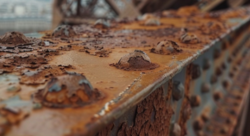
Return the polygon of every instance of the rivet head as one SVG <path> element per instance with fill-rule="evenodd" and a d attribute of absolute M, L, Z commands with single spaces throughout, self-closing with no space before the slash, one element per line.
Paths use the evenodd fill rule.
<path fill-rule="evenodd" d="M 144 24 L 146 26 L 157 26 L 161 25 L 161 23 L 159 19 L 155 18 L 150 18 L 146 20 Z"/>
<path fill-rule="evenodd" d="M 192 64 L 191 70 L 192 72 L 192 79 L 196 79 L 200 77 L 201 73 L 201 71 L 200 66 L 196 64 Z"/>
<path fill-rule="evenodd" d="M 109 28 L 111 26 L 109 21 L 103 20 L 104 19 L 99 19 L 94 23 L 94 27 L 107 28 Z"/>
<path fill-rule="evenodd" d="M 205 70 L 209 69 L 211 64 L 209 60 L 208 59 L 204 59 L 203 66 L 203 70 Z"/>
<path fill-rule="evenodd" d="M 118 63 L 112 64 L 109 65 L 114 66 L 119 69 L 123 69 L 128 71 L 131 70 L 135 70 L 133 71 L 140 70 L 151 70 L 156 68 L 160 66 L 157 64 L 151 63 L 151 61 L 148 55 L 144 52 L 140 50 L 134 50 L 133 52 L 126 54 L 122 57 L 121 58 Z"/>
<path fill-rule="evenodd" d="M 171 127 L 170 134 L 172 136 L 181 136 L 181 128 L 179 124 L 175 123 L 173 123 L 172 125 L 171 123 Z"/>
<path fill-rule="evenodd" d="M 229 64 L 230 63 L 232 62 L 232 57 L 229 56 L 227 60 Z"/>
<path fill-rule="evenodd" d="M 74 73 L 68 73 L 68 74 L 52 78 L 47 84 L 44 89 L 39 90 L 35 95 L 35 101 L 41 102 L 44 105 L 50 107 L 62 108 L 67 107 L 76 107 L 83 106 L 92 102 L 96 101 L 101 97 L 101 93 L 96 89 L 94 89 L 90 83 L 86 78 L 85 76 L 80 74 Z"/>
<path fill-rule="evenodd" d="M 208 83 L 203 83 L 201 87 L 201 89 L 202 93 L 206 93 L 210 91 L 211 87 L 212 86 Z"/>
<path fill-rule="evenodd" d="M 164 54 L 168 55 L 180 52 L 182 51 L 182 48 L 181 50 L 179 46 L 176 42 L 169 40 L 163 40 L 165 41 L 158 42 L 156 47 L 151 49 L 151 52 L 159 54 Z"/>
<path fill-rule="evenodd" d="M 233 72 L 229 72 L 229 77 L 232 78 L 234 77 L 234 73 Z"/>
<path fill-rule="evenodd" d="M 193 97 L 192 95 L 190 99 L 191 107 L 198 107 L 200 105 L 201 101 L 201 100 L 200 96 L 196 95 L 193 95 Z"/>
<path fill-rule="evenodd" d="M 222 83 L 222 85 L 224 88 L 228 88 L 229 84 L 229 81 L 228 80 L 224 80 Z"/>
<path fill-rule="evenodd" d="M 219 101 L 223 96 L 223 95 L 220 91 L 216 91 L 213 93 L 213 97 L 215 101 Z"/>
<path fill-rule="evenodd" d="M 208 113 L 202 113 L 201 115 L 201 119 L 205 122 L 207 122 L 209 119 L 210 118 Z"/>
<path fill-rule="evenodd" d="M 182 98 L 184 94 L 184 89 L 185 91 L 183 84 L 182 83 L 178 81 L 174 81 L 173 84 L 173 89 L 172 93 L 173 99 L 177 101 L 181 99 Z"/>
<path fill-rule="evenodd" d="M 202 129 L 204 125 L 204 121 L 203 123 L 202 119 L 199 118 L 197 119 L 193 122 L 193 127 L 195 131 L 198 131 Z"/>
<path fill-rule="evenodd" d="M 222 69 L 225 70 L 227 68 L 225 63 L 222 63 L 221 66 Z"/>
<path fill-rule="evenodd" d="M 215 58 L 213 59 L 218 59 L 220 57 L 221 51 L 219 49 L 215 49 L 213 57 Z"/>
<path fill-rule="evenodd" d="M 218 80 L 218 79 L 216 75 L 212 75 L 210 79 L 211 84 L 213 84 L 217 82 Z"/>
<path fill-rule="evenodd" d="M 215 70 L 217 76 L 220 76 L 222 73 L 222 71 L 220 67 L 216 68 L 216 72 Z"/>
<path fill-rule="evenodd" d="M 181 42 L 191 44 L 196 44 L 200 42 L 200 41 L 196 35 L 191 33 L 184 33 L 180 38 Z"/>

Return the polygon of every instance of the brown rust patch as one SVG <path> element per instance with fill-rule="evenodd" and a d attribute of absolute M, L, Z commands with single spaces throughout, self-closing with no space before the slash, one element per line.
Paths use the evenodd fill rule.
<path fill-rule="evenodd" d="M 171 107 L 167 102 L 171 99 L 171 97 L 167 97 L 163 95 L 163 88 L 161 87 L 157 89 L 150 95 L 138 104 L 137 105 L 134 122 L 132 126 L 129 125 L 125 122 L 121 123 L 116 135 L 123 136 L 140 135 L 142 136 L 147 135 L 152 136 L 156 135 L 158 136 L 162 136 L 166 135 L 170 133 L 170 120 L 173 113 L 173 111 Z M 109 135 L 112 128 L 113 127 L 107 127 L 98 133 L 97 136 L 108 136 L 108 133 Z M 107 135 L 102 135 L 105 134 Z"/>
<path fill-rule="evenodd" d="M 119 61 L 118 63 L 114 64 L 110 64 L 110 66 L 113 66 L 119 69 L 123 69 L 128 71 L 139 70 L 151 70 L 156 68 L 160 66 L 159 65 L 152 63 L 151 63 L 150 59 L 146 53 L 140 50 L 135 50 L 134 52 L 124 55 Z"/>
<path fill-rule="evenodd" d="M 31 41 L 22 34 L 23 33 L 17 32 L 9 32 L 4 35 L 3 36 L 0 40 L 0 43 L 4 44 L 13 45 L 22 44 L 26 44 L 30 42 Z"/>
<path fill-rule="evenodd" d="M 165 41 L 158 42 L 156 46 L 156 47 L 151 49 L 151 52 L 159 54 L 164 54 L 168 55 L 177 53 L 182 51 L 182 50 L 176 42 L 169 40 L 163 40 Z"/>
<path fill-rule="evenodd" d="M 47 84 L 45 88 L 38 91 L 35 95 L 36 100 L 49 107 L 56 107 L 60 108 L 67 107 L 76 107 L 83 106 L 97 100 L 101 97 L 101 93 L 96 89 L 94 89 L 87 79 L 83 75 L 74 73 L 68 73 L 68 74 L 52 78 Z"/>

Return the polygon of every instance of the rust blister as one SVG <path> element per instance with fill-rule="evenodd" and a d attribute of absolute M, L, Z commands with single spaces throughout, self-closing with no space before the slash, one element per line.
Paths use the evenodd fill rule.
<path fill-rule="evenodd" d="M 77 35 L 75 31 L 72 26 L 68 25 L 60 25 L 62 26 L 58 26 L 54 31 L 53 30 L 52 37 L 69 37 L 76 36 Z"/>
<path fill-rule="evenodd" d="M 159 65 L 154 63 L 151 63 L 151 61 L 148 55 L 144 52 L 140 50 L 134 50 L 134 52 L 132 52 L 123 56 L 119 61 L 118 63 L 114 64 L 110 64 L 111 66 L 115 66 L 117 68 L 127 70 L 151 70 L 156 68 L 160 66 Z"/>
<path fill-rule="evenodd" d="M 107 28 L 111 27 L 110 21 L 108 20 L 98 19 L 100 20 L 98 20 L 94 23 L 94 27 L 99 28 Z"/>
<path fill-rule="evenodd" d="M 185 34 L 181 35 L 180 40 L 181 42 L 191 44 L 195 44 L 200 43 L 200 41 L 196 35 L 191 33 L 183 33 Z"/>
<path fill-rule="evenodd" d="M 159 19 L 157 18 L 150 18 L 146 20 L 144 24 L 146 26 L 157 26 L 161 25 L 161 23 Z"/>
<path fill-rule="evenodd" d="M 177 123 L 173 123 L 172 125 L 171 123 L 170 134 L 172 136 L 181 136 L 181 128 L 179 124 Z"/>
<path fill-rule="evenodd" d="M 80 74 L 74 73 L 69 73 L 64 75 L 51 78 L 51 79 L 47 84 L 44 89 L 39 90 L 35 95 L 35 100 L 36 100 L 46 106 L 51 107 L 63 108 L 68 107 L 80 107 L 98 100 L 102 97 L 102 95 L 97 89 L 93 88 L 89 81 L 86 78 L 86 77 Z"/>
<path fill-rule="evenodd" d="M 163 40 L 165 41 L 158 42 L 155 48 L 152 48 L 150 51 L 154 53 L 161 54 L 167 54 L 165 55 L 175 54 L 181 52 L 182 52 L 182 50 L 179 45 L 175 42 L 170 40 Z"/>
<path fill-rule="evenodd" d="M 174 100 L 178 101 L 179 100 L 182 98 L 183 98 L 185 89 L 183 84 L 182 83 L 178 81 L 174 81 L 173 84 L 172 96 Z"/>
<path fill-rule="evenodd" d="M 193 107 L 197 107 L 201 104 L 201 100 L 200 96 L 196 95 L 192 95 L 194 96 L 191 96 L 190 101 L 191 106 Z"/>
<path fill-rule="evenodd" d="M 4 35 L 3 36 L 0 40 L 0 43 L 10 45 L 8 46 L 14 45 L 21 44 L 19 45 L 24 44 L 26 44 L 30 42 L 30 40 L 21 33 L 19 32 L 9 32 Z"/>

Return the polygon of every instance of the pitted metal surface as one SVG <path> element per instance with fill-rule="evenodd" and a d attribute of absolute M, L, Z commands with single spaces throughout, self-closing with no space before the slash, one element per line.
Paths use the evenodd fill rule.
<path fill-rule="evenodd" d="M 249 23 L 249 8 L 245 8 L 209 13 L 202 13 L 192 8 L 182 8 L 177 11 L 165 11 L 143 20 L 110 21 L 110 27 L 103 27 L 104 22 L 93 25 L 63 26 L 53 31 L 46 32 L 42 38 L 30 38 L 18 33 L 8 33 L 0 39 L 1 54 L 0 65 L 0 104 L 0 135 L 52 135 L 56 136 L 65 135 L 95 135 L 99 130 L 101 134 L 141 134 L 154 134 L 163 135 L 171 133 L 175 135 L 201 135 L 206 132 L 201 132 L 206 124 L 205 120 L 216 110 L 216 103 L 223 101 L 224 96 L 228 95 L 225 89 L 231 87 L 231 78 L 227 83 L 223 82 L 229 76 L 236 75 L 242 64 L 244 62 L 241 53 L 249 35 L 249 28 L 244 25 Z M 133 107 L 137 107 L 135 113 L 136 117 L 132 120 L 135 124 L 123 121 L 118 125 L 111 125 Z M 159 20 L 151 20 L 147 26 L 145 21 L 153 18 Z M 237 114 L 234 109 L 229 109 L 231 114 Z M 147 130 L 155 123 L 158 127 Z M 17 42 L 10 39 L 12 35 L 16 37 Z M 170 116 L 166 118 L 159 114 L 165 114 Z M 152 118 L 148 118 L 149 113 L 153 114 Z M 227 127 L 221 131 L 227 133 Z M 108 131 L 101 131 L 107 126 Z M 233 33 L 236 36 L 229 40 Z M 74 75 L 68 74 L 73 72 L 78 73 Z M 167 83 L 167 87 L 160 87 Z M 169 130 L 172 123 L 173 130 Z M 167 123 L 162 123 L 164 119 Z"/>

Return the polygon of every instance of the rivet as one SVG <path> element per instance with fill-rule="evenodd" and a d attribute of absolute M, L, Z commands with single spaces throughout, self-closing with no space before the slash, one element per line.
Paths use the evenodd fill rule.
<path fill-rule="evenodd" d="M 216 68 L 216 72 L 215 70 L 217 76 L 220 76 L 222 73 L 222 71 L 220 67 Z"/>
<path fill-rule="evenodd" d="M 224 71 L 226 68 L 226 64 L 224 62 L 221 64 L 221 67 Z"/>
<path fill-rule="evenodd" d="M 214 52 L 214 57 L 213 55 L 214 59 L 218 59 L 220 57 L 221 51 L 219 49 L 215 49 Z"/>
<path fill-rule="evenodd" d="M 200 96 L 196 95 L 192 95 L 194 96 L 191 96 L 190 101 L 191 107 L 198 107 L 200 105 L 201 101 L 201 100 Z"/>
<path fill-rule="evenodd" d="M 222 92 L 216 91 L 213 93 L 213 97 L 215 101 L 219 101 L 223 96 L 223 94 L 221 93 Z"/>
<path fill-rule="evenodd" d="M 211 82 L 211 84 L 213 84 L 217 82 L 218 80 L 216 75 L 212 75 L 210 80 Z"/>
<path fill-rule="evenodd" d="M 200 66 L 196 64 L 192 64 L 192 79 L 197 79 L 199 76 L 200 78 L 201 72 Z"/>
<path fill-rule="evenodd" d="M 208 83 L 203 83 L 201 87 L 201 91 L 202 93 L 206 93 L 210 91 L 211 87 L 212 86 Z"/>
<path fill-rule="evenodd" d="M 173 89 L 172 93 L 173 99 L 177 101 L 181 99 L 183 97 L 184 93 L 184 87 L 182 83 L 178 81 L 174 81 L 173 84 Z"/>
<path fill-rule="evenodd" d="M 229 64 L 230 63 L 232 62 L 232 57 L 229 56 L 227 60 Z"/>
<path fill-rule="evenodd" d="M 196 119 L 193 123 L 193 127 L 195 131 L 198 131 L 202 129 L 204 125 L 204 122 L 199 118 L 200 119 Z"/>
<path fill-rule="evenodd" d="M 234 77 L 234 73 L 233 72 L 229 72 L 229 77 L 232 78 Z"/>
<path fill-rule="evenodd" d="M 173 123 L 172 125 L 171 123 L 171 127 L 170 134 L 172 136 L 181 136 L 181 128 L 179 124 L 175 123 Z"/>
<path fill-rule="evenodd" d="M 210 61 L 208 59 L 204 59 L 203 68 L 203 70 L 206 70 L 210 68 Z"/>

